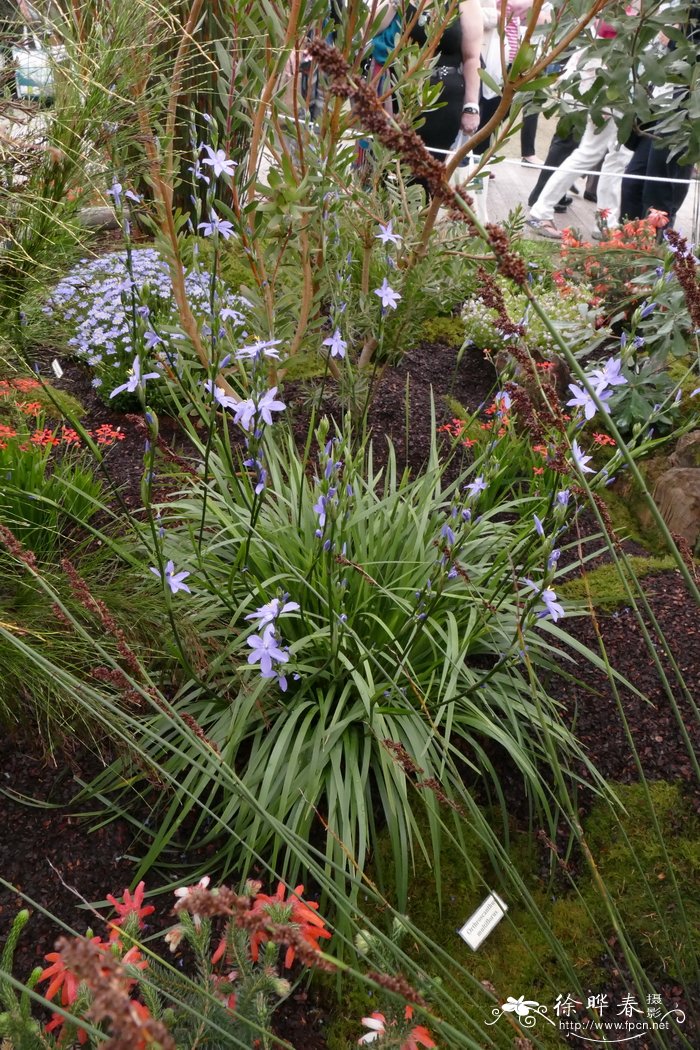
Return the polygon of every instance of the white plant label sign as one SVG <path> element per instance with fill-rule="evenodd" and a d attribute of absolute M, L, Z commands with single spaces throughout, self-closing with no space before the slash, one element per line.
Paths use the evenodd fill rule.
<path fill-rule="evenodd" d="M 469 918 L 458 931 L 459 935 L 475 952 L 492 931 L 509 908 L 498 895 L 492 892 Z"/>
<path fill-rule="evenodd" d="M 63 371 L 60 364 L 57 359 L 52 359 L 51 366 L 56 378 L 60 379 L 63 375 Z"/>

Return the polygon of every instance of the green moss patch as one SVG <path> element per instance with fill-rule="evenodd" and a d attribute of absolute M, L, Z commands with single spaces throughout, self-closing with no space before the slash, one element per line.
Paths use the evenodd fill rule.
<path fill-rule="evenodd" d="M 426 319 L 420 327 L 420 337 L 424 342 L 436 343 L 451 347 L 461 347 L 465 338 L 465 328 L 463 320 L 460 316 L 449 315 L 451 316 L 437 316 Z"/>
<path fill-rule="evenodd" d="M 483 843 L 467 828 L 466 853 L 448 842 L 442 849 L 442 909 L 435 898 L 432 872 L 418 866 L 411 882 L 408 913 L 412 922 L 437 942 L 474 980 L 456 976 L 464 990 L 463 998 L 450 992 L 476 1025 L 489 1018 L 494 1000 L 479 985 L 484 981 L 502 1003 L 507 996 L 523 996 L 552 1006 L 558 995 L 586 988 L 602 992 L 610 987 L 610 945 L 616 945 L 616 932 L 597 882 L 578 850 L 577 869 L 570 879 L 557 869 L 552 879 L 541 878 L 542 849 L 530 832 L 513 832 L 508 853 L 523 886 L 501 880 L 491 867 Z M 666 848 L 655 835 L 653 814 L 643 785 L 610 785 L 621 806 L 602 800 L 595 805 L 585 822 L 585 836 L 597 869 L 647 977 L 655 988 L 670 981 L 683 985 L 695 972 L 700 913 L 700 822 L 687 803 L 680 784 L 661 782 L 648 784 L 649 796 Z M 475 953 L 458 938 L 456 931 L 481 902 L 486 892 L 472 885 L 466 857 L 509 904 L 508 914 Z M 328 1050 L 350 1050 L 361 1033 L 359 1017 L 382 1006 L 361 986 L 343 982 L 343 1000 L 329 1033 Z M 538 1025 L 538 1045 L 556 1047 L 563 1045 L 557 1031 Z M 415 947 L 415 961 L 429 974 L 437 972 L 432 958 Z M 435 1002 L 435 1009 L 449 1020 L 445 1005 Z M 681 891 L 685 916 L 681 912 L 674 879 Z"/>
<path fill-rule="evenodd" d="M 622 564 L 619 571 L 614 564 L 604 565 L 584 573 L 579 577 L 558 585 L 557 592 L 560 596 L 570 601 L 582 602 L 586 604 L 591 600 L 594 606 L 604 611 L 610 611 L 630 603 L 620 573 L 624 572 L 631 584 L 633 577 L 640 579 L 653 573 L 672 570 L 676 568 L 675 562 L 671 556 L 666 556 L 633 556 L 628 559 L 630 572 Z"/>

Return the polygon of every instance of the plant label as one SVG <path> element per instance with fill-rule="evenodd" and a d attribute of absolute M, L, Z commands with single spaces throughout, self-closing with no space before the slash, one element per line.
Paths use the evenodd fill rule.
<path fill-rule="evenodd" d="M 498 895 L 492 892 L 457 932 L 468 945 L 475 951 L 492 931 L 509 908 Z"/>
<path fill-rule="evenodd" d="M 51 365 L 53 371 L 56 378 L 60 379 L 63 375 L 63 371 L 57 359 L 53 359 Z"/>

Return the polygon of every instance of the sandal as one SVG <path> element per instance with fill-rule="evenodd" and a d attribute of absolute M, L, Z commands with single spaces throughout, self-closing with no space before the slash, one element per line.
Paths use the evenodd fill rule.
<path fill-rule="evenodd" d="M 539 220 L 529 217 L 526 221 L 526 225 L 539 235 L 545 238 L 558 241 L 562 239 L 562 232 L 555 225 L 552 220 Z"/>

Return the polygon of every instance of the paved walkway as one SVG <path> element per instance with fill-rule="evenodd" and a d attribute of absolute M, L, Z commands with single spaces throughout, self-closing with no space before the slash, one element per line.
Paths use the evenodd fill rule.
<path fill-rule="evenodd" d="M 486 203 L 489 222 L 500 222 L 506 219 L 511 211 L 519 204 L 527 215 L 527 199 L 538 177 L 538 170 L 521 165 L 518 149 L 520 135 L 516 133 L 501 149 L 505 161 L 493 165 L 494 179 L 489 180 Z M 568 226 L 576 227 L 588 240 L 596 225 L 595 218 L 596 204 L 583 200 L 585 178 L 581 177 L 576 184 L 580 191 L 564 214 L 557 214 L 554 218 L 555 224 L 562 229 Z M 700 241 L 700 181 L 696 180 L 690 187 L 689 192 L 677 218 L 676 228 L 693 243 Z M 537 137 L 537 155 L 544 160 L 554 128 L 554 122 L 541 120 Z M 527 235 L 539 240 L 538 235 L 526 227 Z"/>

